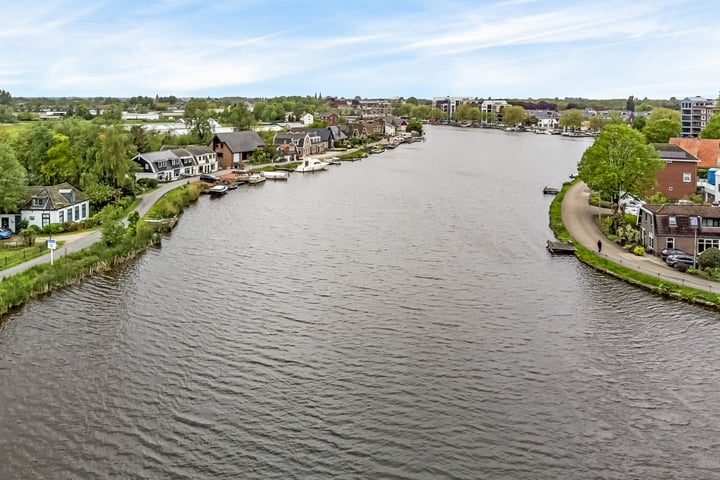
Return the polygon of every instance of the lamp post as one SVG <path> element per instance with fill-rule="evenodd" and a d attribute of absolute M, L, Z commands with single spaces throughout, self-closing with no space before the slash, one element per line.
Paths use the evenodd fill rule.
<path fill-rule="evenodd" d="M 448 126 L 450 124 L 451 114 L 450 102 L 450 98 L 451 97 L 447 96 L 447 107 L 448 115 L 447 122 Z"/>
<path fill-rule="evenodd" d="M 699 227 L 699 217 L 695 216 L 690 218 L 690 224 L 694 231 L 694 239 L 693 260 L 693 268 L 697 268 L 697 231 Z"/>

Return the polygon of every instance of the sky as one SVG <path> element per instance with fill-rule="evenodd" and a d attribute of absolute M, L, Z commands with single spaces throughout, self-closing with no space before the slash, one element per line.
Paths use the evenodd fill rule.
<path fill-rule="evenodd" d="M 133 96 L 220 97 L 271 97 L 287 95 L 379 98 L 402 97 L 556 98 L 577 97 L 599 99 L 634 97 L 656 99 L 695 97 L 717 98 L 720 91 L 720 2 L 713 0 L 476 0 L 357 1 L 237 0 L 37 0 L 30 2 L 6 0 L 0 3 L 0 85 L 15 97 L 129 97 Z"/>

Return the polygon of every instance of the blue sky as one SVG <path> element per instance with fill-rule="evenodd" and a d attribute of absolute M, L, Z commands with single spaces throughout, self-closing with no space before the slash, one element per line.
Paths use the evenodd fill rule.
<path fill-rule="evenodd" d="M 0 8 L 0 87 L 15 96 L 163 96 L 194 97 L 307 95 L 379 97 L 410 97 L 459 96 L 503 98 L 576 97 L 596 98 L 718 96 L 720 86 L 720 2 L 713 0 L 621 0 L 375 1 L 355 1 L 163 0 L 39 0 L 28 2 L 4 0 Z"/>

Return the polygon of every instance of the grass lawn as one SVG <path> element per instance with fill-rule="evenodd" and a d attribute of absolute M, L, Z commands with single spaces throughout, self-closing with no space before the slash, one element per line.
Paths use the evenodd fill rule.
<path fill-rule="evenodd" d="M 3 270 L 40 256 L 50 252 L 43 241 L 32 247 L 14 247 L 4 241 L 0 246 L 0 270 Z M 56 243 L 58 249 L 65 243 L 60 241 Z"/>

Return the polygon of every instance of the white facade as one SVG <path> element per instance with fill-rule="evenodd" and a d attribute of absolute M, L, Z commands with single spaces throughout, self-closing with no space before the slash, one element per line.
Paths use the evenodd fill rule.
<path fill-rule="evenodd" d="M 314 121 L 314 117 L 312 114 L 308 113 L 303 113 L 305 114 L 301 115 L 300 120 L 304 126 L 311 125 Z"/>

